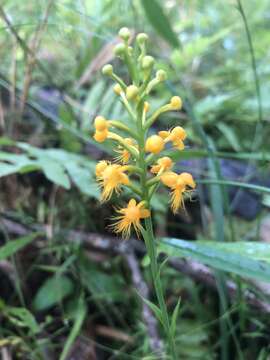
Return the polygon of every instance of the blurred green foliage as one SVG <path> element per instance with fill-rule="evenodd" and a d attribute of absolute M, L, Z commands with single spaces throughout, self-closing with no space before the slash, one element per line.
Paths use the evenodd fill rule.
<path fill-rule="evenodd" d="M 5 290 L 1 295 L 0 340 L 5 339 L 26 359 L 57 358 L 55 354 L 66 360 L 74 344 L 88 336 L 90 327 L 100 323 L 132 336 L 132 343 L 97 335 L 88 347 L 95 345 L 103 358 L 113 359 L 144 358 L 151 355 L 149 336 L 141 318 L 141 311 L 137 294 L 133 292 L 129 271 L 125 262 L 118 254 L 112 258 L 98 256 L 69 241 L 58 229 L 80 229 L 104 234 L 111 209 L 98 204 L 99 190 L 93 180 L 94 164 L 102 152 L 113 153 L 110 145 L 94 147 L 91 137 L 92 119 L 99 113 L 112 118 L 123 119 L 123 110 L 112 90 L 113 84 L 100 76 L 100 69 L 107 62 L 113 63 L 116 72 L 127 78 L 118 60 L 114 58 L 112 50 L 117 40 L 117 29 L 127 25 L 134 34 L 145 30 L 151 39 L 150 53 L 157 59 L 157 67 L 168 71 L 168 80 L 165 87 L 159 86 L 151 103 L 152 109 L 166 102 L 172 93 L 181 95 L 184 100 L 184 112 L 160 117 L 158 126 L 169 127 L 179 123 L 187 129 L 190 144 L 181 155 L 182 159 L 208 158 L 209 170 L 200 175 L 210 178 L 210 213 L 203 228 L 196 228 L 196 235 L 202 242 L 197 244 L 196 250 L 186 254 L 220 269 L 248 275 L 255 272 L 254 268 L 248 269 L 248 254 L 258 269 L 259 276 L 265 276 L 264 266 L 269 245 L 257 244 L 251 250 L 249 243 L 207 243 L 213 253 L 211 260 L 204 243 L 205 239 L 226 241 L 259 240 L 260 216 L 253 222 L 248 223 L 233 216 L 226 205 L 226 192 L 217 163 L 218 158 L 241 159 L 265 172 L 269 172 L 270 100 L 269 23 L 270 9 L 268 0 L 243 1 L 244 15 L 239 10 L 239 1 L 171 0 L 109 0 L 53 1 L 35 55 L 36 63 L 29 69 L 32 42 L 44 19 L 49 1 L 35 1 L 5 0 L 0 5 L 0 108 L 1 148 L 0 157 L 1 213 L 24 223 L 50 224 L 54 231 L 39 243 L 30 260 L 26 258 L 26 274 L 15 271 L 15 286 L 6 298 Z M 219 298 L 203 285 L 188 278 L 165 266 L 163 278 L 171 311 L 181 296 L 180 315 L 176 322 L 176 336 L 180 357 L 188 359 L 265 359 L 269 358 L 268 337 L 269 322 L 264 313 L 259 313 L 247 306 L 244 296 L 245 290 L 254 290 L 251 285 L 233 274 L 237 287 L 237 297 L 231 304 L 223 290 L 226 279 L 218 274 Z M 167 227 L 178 228 L 182 219 L 167 220 L 167 197 L 161 193 L 154 202 L 156 224 L 162 234 Z M 31 236 L 13 240 L 3 231 L 3 239 L 8 243 L 1 242 L 0 260 L 10 259 L 16 263 L 15 253 L 34 240 Z M 22 93 L 28 80 L 27 71 L 31 73 L 31 84 L 23 114 L 18 110 Z M 268 297 L 255 289 L 255 295 L 269 302 Z M 263 199 L 266 214 L 269 207 L 269 196 Z M 223 266 L 215 266 L 218 257 L 224 261 Z M 147 280 L 147 261 L 143 274 Z M 248 187 L 248 178 L 240 180 Z M 33 178 L 37 172 L 43 177 Z M 16 94 L 16 105 L 11 103 Z M 256 74 L 259 81 L 256 88 Z"/>

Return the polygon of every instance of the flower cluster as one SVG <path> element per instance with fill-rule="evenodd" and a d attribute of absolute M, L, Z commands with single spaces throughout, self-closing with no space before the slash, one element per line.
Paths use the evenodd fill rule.
<path fill-rule="evenodd" d="M 162 113 L 180 110 L 182 106 L 181 97 L 173 96 L 167 104 L 152 112 L 147 100 L 151 91 L 159 84 L 166 80 L 166 71 L 158 70 L 153 78 L 152 75 L 155 62 L 154 58 L 146 54 L 146 44 L 149 38 L 145 33 L 137 34 L 135 48 L 130 47 L 130 31 L 126 28 L 122 28 L 118 33 L 123 42 L 117 44 L 114 50 L 115 55 L 126 63 L 131 80 L 131 84 L 127 84 L 115 74 L 111 64 L 105 65 L 102 70 L 103 74 L 112 78 L 115 83 L 114 90 L 131 118 L 132 124 L 128 126 L 118 120 L 108 120 L 101 116 L 97 116 L 94 121 L 95 132 L 93 137 L 97 142 L 101 143 L 108 139 L 116 143 L 115 151 L 117 155 L 113 162 L 102 160 L 96 165 L 96 174 L 97 180 L 102 190 L 102 201 L 108 201 L 114 192 L 118 195 L 124 186 L 129 187 L 138 201 L 133 198 L 129 201 L 127 207 L 117 210 L 118 214 L 115 218 L 116 222 L 113 226 L 116 233 L 122 233 L 124 237 L 129 237 L 132 226 L 139 233 L 142 228 L 140 220 L 150 217 L 150 201 L 160 182 L 171 190 L 171 209 L 175 213 L 184 206 L 184 195 L 194 189 L 196 185 L 191 174 L 187 173 L 178 174 L 172 171 L 173 165 L 172 159 L 164 153 L 168 147 L 176 151 L 182 151 L 185 146 L 186 132 L 180 125 L 148 136 L 151 127 Z M 131 179 L 138 179 L 137 183 Z"/>

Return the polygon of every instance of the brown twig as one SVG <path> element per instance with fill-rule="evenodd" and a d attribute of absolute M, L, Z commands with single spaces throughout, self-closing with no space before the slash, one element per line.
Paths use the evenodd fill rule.
<path fill-rule="evenodd" d="M 36 61 L 37 56 L 36 55 L 39 49 L 41 41 L 42 35 L 46 28 L 50 10 L 53 4 L 54 0 L 50 0 L 47 5 L 43 18 L 38 27 L 30 44 L 31 51 L 26 53 L 26 64 L 24 80 L 22 93 L 20 105 L 20 112 L 22 113 L 24 109 L 27 100 L 30 87 L 32 79 L 32 74 L 35 67 Z"/>
<path fill-rule="evenodd" d="M 14 114 L 15 111 L 16 101 L 16 93 L 17 73 L 17 58 L 16 60 L 17 52 L 17 45 L 18 43 L 16 38 L 14 36 L 13 38 L 12 58 L 11 65 L 11 74 L 10 79 L 11 87 L 10 106 L 11 110 Z"/>
<path fill-rule="evenodd" d="M 87 233 L 80 231 L 60 231 L 68 241 L 82 243 L 86 248 L 118 254 L 127 254 L 131 251 L 135 251 L 143 255 L 145 253 L 145 249 L 143 243 L 134 239 L 124 242 L 114 237 L 105 236 L 95 233 Z M 213 273 L 207 266 L 192 260 L 170 258 L 168 262 L 171 267 L 183 274 L 188 276 L 210 288 L 216 291 L 217 289 L 215 278 Z M 30 227 L 23 225 L 3 217 L 2 222 L 8 232 L 14 235 L 21 236 L 26 235 L 31 231 L 40 231 L 46 233 L 46 226 L 35 225 Z M 270 313 L 270 304 L 261 300 L 250 290 L 245 290 L 244 295 L 245 301 L 251 306 L 265 313 Z M 232 280 L 226 280 L 226 286 L 231 299 L 237 297 L 237 286 Z"/>
<path fill-rule="evenodd" d="M 142 315 L 143 319 L 148 331 L 149 337 L 149 341 L 151 350 L 156 354 L 161 354 L 164 347 L 162 342 L 159 336 L 157 328 L 158 328 L 156 319 L 153 315 L 147 304 L 144 301 L 142 304 Z M 133 251 L 124 254 L 124 256 L 131 272 L 132 281 L 135 288 L 138 292 L 141 297 L 149 300 L 149 290 L 144 280 L 139 267 L 137 259 Z"/>

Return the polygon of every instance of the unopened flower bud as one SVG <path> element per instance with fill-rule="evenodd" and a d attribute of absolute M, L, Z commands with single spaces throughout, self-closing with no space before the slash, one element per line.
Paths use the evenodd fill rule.
<path fill-rule="evenodd" d="M 156 74 L 156 78 L 161 82 L 166 80 L 167 78 L 167 73 L 163 70 L 158 70 Z"/>
<path fill-rule="evenodd" d="M 145 56 L 142 60 L 142 68 L 146 70 L 152 67 L 153 67 L 154 63 L 154 58 L 151 56 Z"/>
<path fill-rule="evenodd" d="M 139 33 L 136 37 L 136 39 L 139 45 L 142 46 L 148 39 L 148 35 L 144 33 Z"/>
<path fill-rule="evenodd" d="M 150 104 L 148 102 L 144 102 L 144 106 L 143 110 L 146 112 L 148 112 L 150 108 Z"/>
<path fill-rule="evenodd" d="M 128 100 L 130 100 L 135 99 L 138 94 L 139 90 L 137 86 L 133 85 L 131 85 L 126 88 L 126 96 Z"/>
<path fill-rule="evenodd" d="M 108 127 L 108 123 L 106 119 L 102 116 L 97 116 L 94 121 L 94 126 L 97 131 L 103 131 L 107 129 Z"/>
<path fill-rule="evenodd" d="M 120 29 L 118 33 L 119 37 L 125 41 L 128 41 L 130 37 L 131 33 L 130 35 L 130 30 L 126 27 L 124 27 Z"/>
<path fill-rule="evenodd" d="M 118 84 L 116 84 L 113 89 L 116 95 L 120 95 L 123 90 L 122 89 L 120 85 Z"/>
<path fill-rule="evenodd" d="M 113 66 L 110 64 L 106 64 L 108 65 L 103 66 L 102 71 L 103 75 L 111 76 L 113 73 Z"/>
<path fill-rule="evenodd" d="M 164 141 L 160 136 L 156 135 L 151 135 L 146 141 L 145 148 L 146 152 L 150 152 L 154 154 L 157 154 L 161 152 L 164 148 Z"/>
<path fill-rule="evenodd" d="M 117 44 L 114 48 L 114 50 L 113 50 L 115 55 L 118 56 L 122 56 L 124 54 L 125 50 L 125 45 L 122 43 Z"/>
<path fill-rule="evenodd" d="M 177 110 L 181 109 L 182 105 L 182 101 L 180 97 L 178 96 L 173 96 L 170 101 L 170 104 L 173 110 Z"/>
<path fill-rule="evenodd" d="M 108 130 L 107 129 L 103 131 L 96 131 L 93 137 L 96 141 L 100 143 L 104 142 L 107 138 L 108 134 Z"/>

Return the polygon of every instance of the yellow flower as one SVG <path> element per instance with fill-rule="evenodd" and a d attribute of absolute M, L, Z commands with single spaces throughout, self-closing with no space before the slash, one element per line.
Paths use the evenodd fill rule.
<path fill-rule="evenodd" d="M 103 160 L 101 161 L 99 161 L 96 166 L 96 171 L 95 171 L 97 179 L 98 178 L 102 176 L 102 174 L 108 165 L 109 163 L 107 161 Z"/>
<path fill-rule="evenodd" d="M 158 154 L 159 153 L 164 149 L 164 145 L 165 145 L 164 141 L 161 136 L 156 135 L 152 135 L 146 140 L 145 149 L 146 152 L 150 152 L 154 154 Z"/>
<path fill-rule="evenodd" d="M 114 218 L 118 221 L 112 225 L 113 228 L 116 233 L 122 233 L 124 238 L 128 238 L 130 235 L 131 227 L 133 226 L 138 236 L 141 227 L 140 220 L 146 218 L 150 216 L 150 212 L 148 209 L 144 209 L 144 201 L 137 204 L 135 199 L 131 199 L 128 204 L 126 208 L 119 209 L 117 211 L 120 215 Z"/>
<path fill-rule="evenodd" d="M 129 185 L 129 179 L 125 172 L 127 170 L 125 166 L 122 166 L 118 164 L 112 164 L 106 161 L 102 161 L 97 164 L 96 171 L 97 179 L 103 190 L 102 192 L 101 199 L 103 202 L 109 200 L 113 192 L 119 193 L 122 185 Z"/>
<path fill-rule="evenodd" d="M 184 193 L 185 193 L 189 192 L 188 188 L 194 189 L 196 186 L 195 182 L 191 174 L 185 172 L 180 174 L 177 174 L 173 172 L 165 172 L 161 177 L 161 182 L 172 190 L 171 199 L 171 206 L 173 213 L 176 213 L 180 208 L 184 208 L 184 197 L 183 199 Z"/>
<path fill-rule="evenodd" d="M 157 164 L 153 166 L 152 165 L 151 171 L 152 173 L 157 174 L 159 175 L 165 171 L 167 171 L 171 169 L 173 165 L 171 158 L 167 157 L 163 157 L 159 159 L 158 158 Z"/>
<path fill-rule="evenodd" d="M 122 146 L 119 146 L 118 149 L 114 150 L 115 152 L 119 153 L 119 156 L 116 157 L 115 160 L 120 162 L 123 164 L 127 164 L 129 161 L 131 156 L 129 151 Z M 132 147 L 136 148 L 136 146 L 134 144 L 134 140 L 130 138 L 125 138 L 124 141 L 126 144 Z"/>
<path fill-rule="evenodd" d="M 172 142 L 173 146 L 177 149 L 179 150 L 183 150 L 184 149 L 184 145 L 183 140 L 185 140 L 186 136 L 186 131 L 180 126 L 176 126 L 178 127 L 174 127 L 172 130 L 168 131 L 161 131 L 157 134 L 163 139 L 165 143 L 170 142 Z"/>
<path fill-rule="evenodd" d="M 104 142 L 108 136 L 109 131 L 108 131 L 110 124 L 108 120 L 101 116 L 97 116 L 94 121 L 95 133 L 93 137 L 97 142 Z"/>

